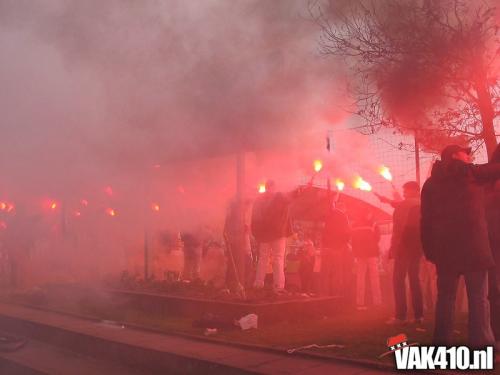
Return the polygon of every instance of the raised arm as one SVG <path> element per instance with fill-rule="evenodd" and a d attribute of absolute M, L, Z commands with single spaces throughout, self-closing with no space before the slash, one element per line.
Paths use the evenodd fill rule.
<path fill-rule="evenodd" d="M 495 180 L 500 178 L 500 163 L 490 163 L 477 165 L 474 164 L 470 166 L 470 172 L 474 177 L 478 181 L 483 183 L 494 182 Z"/>

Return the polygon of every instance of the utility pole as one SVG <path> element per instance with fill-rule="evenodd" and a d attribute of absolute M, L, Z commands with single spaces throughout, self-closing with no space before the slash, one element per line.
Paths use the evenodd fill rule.
<path fill-rule="evenodd" d="M 416 177 L 416 182 L 417 182 L 419 186 L 421 186 L 421 182 L 420 163 L 420 154 L 419 145 L 417 137 L 417 132 L 415 129 L 414 137 L 415 157 Z"/>

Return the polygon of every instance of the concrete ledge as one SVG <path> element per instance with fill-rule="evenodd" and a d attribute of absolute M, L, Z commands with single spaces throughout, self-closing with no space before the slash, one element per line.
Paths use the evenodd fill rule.
<path fill-rule="evenodd" d="M 7 358 L 0 357 L 0 374 L 11 375 L 47 375 L 47 372 L 41 372 L 37 370 L 30 368 L 30 367 Z"/>
<path fill-rule="evenodd" d="M 202 313 L 206 312 L 233 317 L 240 317 L 253 312 L 259 316 L 259 322 L 266 323 L 272 323 L 285 320 L 290 321 L 298 321 L 317 317 L 333 315 L 341 310 L 344 306 L 342 297 L 321 297 L 256 303 L 244 302 L 237 302 L 199 298 L 194 298 L 170 295 L 114 289 L 105 291 L 119 299 L 124 303 L 148 312 L 156 312 L 167 315 L 178 315 L 199 318 Z"/>
<path fill-rule="evenodd" d="M 311 374 L 335 373 L 344 374 L 380 374 L 388 372 L 346 362 L 313 358 L 306 358 L 256 349 L 245 349 L 238 347 L 195 340 L 176 336 L 166 335 L 129 328 L 122 329 L 68 316 L 4 304 L 0 304 L 0 328 L 4 329 L 8 328 L 12 333 L 22 334 L 53 345 L 67 348 L 92 357 L 115 361 L 130 366 L 146 370 L 151 374 L 177 373 L 230 374 L 273 374 L 277 373 L 288 374 L 306 373 Z"/>

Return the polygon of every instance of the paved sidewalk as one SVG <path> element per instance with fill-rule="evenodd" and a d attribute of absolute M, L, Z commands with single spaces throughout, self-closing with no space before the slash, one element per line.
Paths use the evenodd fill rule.
<path fill-rule="evenodd" d="M 58 329 L 58 336 L 62 336 L 61 330 L 73 335 L 105 341 L 111 346 L 119 344 L 131 351 L 137 348 L 163 354 L 163 358 L 173 358 L 177 357 L 189 360 L 205 362 L 236 370 L 233 372 L 271 374 L 338 374 L 353 375 L 386 374 L 390 371 L 369 368 L 365 366 L 337 360 L 327 360 L 249 348 L 245 348 L 187 338 L 179 336 L 157 333 L 131 328 L 121 328 L 71 316 L 23 307 L 0 303 L 0 319 L 4 325 L 7 320 L 28 322 L 28 325 L 45 327 L 44 329 Z M 0 329 L 7 328 L 0 325 Z"/>

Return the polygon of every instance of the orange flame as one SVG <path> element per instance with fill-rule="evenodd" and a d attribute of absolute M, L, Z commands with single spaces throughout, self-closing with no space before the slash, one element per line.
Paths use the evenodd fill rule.
<path fill-rule="evenodd" d="M 261 194 L 266 192 L 266 188 L 265 183 L 260 183 L 258 186 L 258 192 Z"/>
<path fill-rule="evenodd" d="M 388 167 L 382 165 L 378 170 L 379 174 L 385 179 L 389 181 L 392 181 L 393 178 L 391 173 Z"/>
<path fill-rule="evenodd" d="M 361 177 L 359 176 L 354 180 L 353 185 L 353 187 L 360 190 L 365 191 L 371 191 L 372 189 L 371 185 Z"/>
<path fill-rule="evenodd" d="M 7 206 L 7 203 L 6 203 L 2 201 L 1 203 L 0 201 L 0 210 L 6 210 Z"/>
<path fill-rule="evenodd" d="M 153 211 L 158 212 L 160 211 L 160 205 L 156 203 L 153 203 L 151 207 Z"/>
<path fill-rule="evenodd" d="M 336 179 L 335 182 L 335 184 L 337 188 L 337 190 L 342 191 L 344 190 L 345 186 L 345 185 L 344 181 L 340 179 Z"/>
<path fill-rule="evenodd" d="M 317 173 L 321 171 L 323 167 L 323 164 L 321 160 L 315 160 L 313 163 L 314 171 Z"/>
<path fill-rule="evenodd" d="M 107 214 L 112 217 L 116 216 L 116 212 L 115 210 L 111 208 L 107 208 L 106 211 Z"/>
<path fill-rule="evenodd" d="M 50 205 L 50 209 L 55 210 L 57 208 L 57 204 L 56 202 L 52 202 Z"/>

